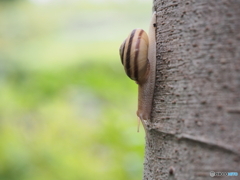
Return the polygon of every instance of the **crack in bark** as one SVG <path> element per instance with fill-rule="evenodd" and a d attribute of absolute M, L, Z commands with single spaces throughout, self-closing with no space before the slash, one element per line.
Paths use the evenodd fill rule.
<path fill-rule="evenodd" d="M 240 107 L 239 109 L 237 108 L 228 108 L 227 111 L 229 113 L 235 113 L 240 114 Z"/>
<path fill-rule="evenodd" d="M 146 132 L 152 131 L 153 130 L 159 132 L 163 134 L 174 136 L 176 139 L 181 140 L 189 140 L 191 141 L 199 144 L 200 143 L 204 145 L 210 146 L 223 150 L 230 152 L 240 157 L 240 153 L 238 150 L 234 150 L 237 149 L 231 146 L 226 145 L 222 143 L 220 143 L 216 141 L 214 142 L 210 141 L 204 137 L 200 137 L 192 136 L 188 134 L 184 134 L 172 131 L 163 131 L 163 127 L 159 127 L 159 125 L 153 124 L 149 123 L 151 122 L 146 121 L 145 123 L 147 130 Z"/>
<path fill-rule="evenodd" d="M 184 140 L 184 139 L 189 140 L 194 142 L 199 143 L 210 146 L 230 152 L 240 157 L 240 152 L 235 150 L 236 148 L 229 146 L 228 146 L 224 144 L 210 141 L 203 137 L 196 137 L 186 134 L 179 134 L 181 135 L 177 135 L 177 138 Z"/>

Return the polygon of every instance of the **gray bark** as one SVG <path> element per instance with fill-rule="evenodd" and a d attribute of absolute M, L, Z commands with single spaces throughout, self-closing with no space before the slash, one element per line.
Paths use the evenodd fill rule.
<path fill-rule="evenodd" d="M 154 5 L 157 15 L 157 71 L 152 114 L 152 120 L 146 130 L 146 147 L 144 169 L 144 180 L 163 180 L 168 179 L 187 180 L 194 179 L 192 180 L 213 179 L 209 176 L 210 171 L 221 172 L 239 172 L 238 177 L 230 177 L 224 176 L 220 179 L 229 179 L 233 180 L 240 179 L 240 0 L 155 0 Z"/>

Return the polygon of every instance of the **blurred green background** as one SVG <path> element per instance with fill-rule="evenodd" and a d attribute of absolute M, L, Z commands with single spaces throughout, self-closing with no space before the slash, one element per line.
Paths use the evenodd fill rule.
<path fill-rule="evenodd" d="M 137 85 L 126 76 L 119 58 L 119 46 L 133 28 L 142 28 L 148 31 L 148 24 L 150 20 L 152 1 L 145 0 L 0 0 L 0 180 L 136 180 L 142 179 L 144 152 L 144 129 L 140 127 L 140 133 L 137 133 L 137 119 L 136 115 L 137 103 Z"/>

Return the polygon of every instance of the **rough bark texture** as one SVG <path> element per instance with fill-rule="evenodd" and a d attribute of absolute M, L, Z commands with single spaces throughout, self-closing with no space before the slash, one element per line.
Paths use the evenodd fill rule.
<path fill-rule="evenodd" d="M 152 122 L 150 122 L 147 130 L 146 147 L 144 169 L 144 180 L 163 180 L 167 179 L 188 180 L 212 179 L 209 174 L 210 171 L 221 172 L 239 172 L 238 177 L 228 177 L 224 176 L 220 179 L 229 179 L 233 180 L 240 179 L 240 0 L 155 0 L 154 5 L 157 15 L 157 73 L 152 116 Z"/>

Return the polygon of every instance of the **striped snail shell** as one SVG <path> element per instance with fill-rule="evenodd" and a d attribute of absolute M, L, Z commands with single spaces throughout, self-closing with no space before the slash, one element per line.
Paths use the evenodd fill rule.
<path fill-rule="evenodd" d="M 124 41 L 121 46 L 119 50 L 120 50 L 120 53 L 121 61 L 124 67 L 125 71 L 129 78 L 130 78 L 135 81 L 136 81 L 137 84 L 141 84 L 145 82 L 147 78 L 149 71 L 148 49 L 149 44 L 148 37 L 147 33 L 144 30 L 140 29 L 134 29 Z"/>

